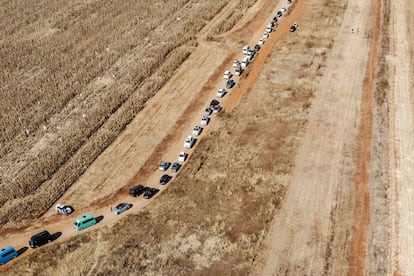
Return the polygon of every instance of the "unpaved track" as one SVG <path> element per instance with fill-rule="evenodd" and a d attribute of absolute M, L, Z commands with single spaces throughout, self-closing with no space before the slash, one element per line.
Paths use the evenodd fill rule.
<path fill-rule="evenodd" d="M 105 218 L 101 224 L 107 224 L 117 219 L 110 213 L 109 204 L 113 206 L 119 202 L 124 201 L 133 202 L 134 208 L 129 212 L 136 212 L 146 206 L 150 201 L 142 199 L 132 199 L 127 194 L 127 189 L 138 182 L 163 189 L 157 183 L 162 173 L 157 171 L 157 165 L 161 160 L 176 161 L 178 153 L 182 148 L 184 138 L 191 133 L 192 127 L 199 122 L 205 106 L 214 95 L 216 90 L 225 84 L 222 75 L 225 68 L 230 67 L 233 57 L 241 57 L 241 48 L 232 48 L 215 43 L 200 41 L 199 45 L 189 58 L 180 68 L 163 89 L 147 103 L 145 108 L 109 148 L 102 154 L 86 172 L 59 201 L 63 203 L 73 204 L 77 210 L 75 214 L 69 217 L 55 215 L 54 210 L 50 210 L 46 215 L 31 225 L 18 229 L 10 229 L 3 231 L 0 240 L 0 247 L 8 244 L 12 240 L 14 246 L 18 249 L 27 245 L 28 238 L 33 234 L 46 228 L 52 233 L 61 232 L 60 242 L 76 234 L 73 229 L 72 224 L 75 217 L 87 211 Z M 258 57 L 257 65 L 252 64 L 252 74 L 245 83 L 238 86 L 224 99 L 226 108 L 237 102 L 240 93 L 246 91 L 257 76 L 256 70 L 260 70 L 269 51 L 281 36 L 276 32 Z M 269 0 L 261 0 L 251 9 L 257 13 L 255 26 L 259 25 L 258 32 L 246 40 L 251 44 L 255 43 L 267 24 L 270 14 L 275 11 L 269 7 Z M 219 23 L 226 14 L 227 8 L 204 28 L 211 29 L 213 25 Z M 284 24 L 283 34 L 287 32 L 287 28 L 293 19 L 289 17 Z M 204 39 L 207 31 L 203 30 L 199 38 Z M 90 231 L 97 227 L 92 227 L 85 231 Z M 266 7 L 266 14 L 262 11 Z M 212 121 L 216 120 L 213 114 Z"/>
<path fill-rule="evenodd" d="M 373 1 L 350 0 L 331 53 L 327 60 L 326 72 L 319 84 L 315 89 L 315 98 L 312 103 L 307 129 L 295 160 L 295 168 L 281 210 L 277 212 L 264 244 L 265 249 L 256 261 L 253 275 L 278 275 L 283 273 L 291 275 L 304 275 L 343 274 L 348 271 L 347 262 L 348 250 L 346 244 L 352 231 L 352 217 L 355 204 L 352 194 L 355 178 L 353 174 L 355 170 L 355 153 L 359 132 L 364 75 L 359 68 L 366 68 L 370 44 L 369 37 L 372 19 Z M 301 29 L 306 28 L 306 24 L 302 23 Z M 351 28 L 358 32 L 353 34 Z"/>
<path fill-rule="evenodd" d="M 391 70 L 389 106 L 390 120 L 389 135 L 390 139 L 389 156 L 389 189 L 388 193 L 390 213 L 389 246 L 389 252 L 388 273 L 396 275 L 412 275 L 414 271 L 414 218 L 413 214 L 414 206 L 414 184 L 413 180 L 414 156 L 414 143 L 412 95 L 410 93 L 410 70 L 412 63 L 409 52 L 409 43 L 407 35 L 406 1 L 391 1 L 391 22 L 390 27 L 391 55 L 390 60 L 391 66 Z"/>

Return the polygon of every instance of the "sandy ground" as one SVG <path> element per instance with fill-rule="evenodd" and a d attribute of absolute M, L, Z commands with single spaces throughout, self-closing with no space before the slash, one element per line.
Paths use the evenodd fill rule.
<path fill-rule="evenodd" d="M 278 275 L 283 273 L 293 275 L 343 274 L 347 271 L 346 260 L 348 253 L 346 247 L 338 245 L 348 241 L 352 226 L 351 214 L 355 204 L 351 195 L 354 179 L 352 171 L 355 170 L 355 158 L 354 153 L 357 143 L 357 137 L 359 133 L 364 76 L 357 68 L 365 68 L 367 64 L 369 47 L 368 33 L 370 32 L 372 18 L 371 11 L 373 7 L 371 1 L 350 0 L 340 30 L 335 40 L 331 55 L 327 61 L 326 73 L 317 87 L 309 118 L 309 123 L 295 161 L 295 167 L 282 208 L 276 215 L 268 236 L 264 244 L 265 249 L 257 261 L 253 275 Z M 354 27 L 355 33 L 351 32 Z"/>
<path fill-rule="evenodd" d="M 410 93 L 410 69 L 412 65 L 409 52 L 409 41 L 407 35 L 406 1 L 391 3 L 391 23 L 390 27 L 391 39 L 391 51 L 389 59 L 391 66 L 390 86 L 391 90 L 389 99 L 390 117 L 389 137 L 391 141 L 389 149 L 389 191 L 388 189 L 390 215 L 389 226 L 389 255 L 388 270 L 390 274 L 399 275 L 412 275 L 414 268 L 413 260 L 414 256 L 414 218 L 413 214 L 414 206 L 413 196 L 414 190 L 414 186 L 412 178 L 414 163 L 414 144 L 412 95 Z"/>

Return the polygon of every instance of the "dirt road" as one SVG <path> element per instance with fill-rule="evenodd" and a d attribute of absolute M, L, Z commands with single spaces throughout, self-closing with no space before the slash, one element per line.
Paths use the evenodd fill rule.
<path fill-rule="evenodd" d="M 399 2 L 391 2 L 391 22 L 390 27 L 391 55 L 389 61 L 391 65 L 390 83 L 389 112 L 390 116 L 389 137 L 391 142 L 389 149 L 389 172 L 388 199 L 390 217 L 389 226 L 389 255 L 388 270 L 390 274 L 399 275 L 412 275 L 414 268 L 413 262 L 414 250 L 414 217 L 413 215 L 414 205 L 413 195 L 414 191 L 414 185 L 412 179 L 414 163 L 414 155 L 413 108 L 412 95 L 410 95 L 410 69 L 413 63 L 410 59 L 407 23 L 406 2 L 403 1 Z"/>
<path fill-rule="evenodd" d="M 269 233 L 264 244 L 265 250 L 257 260 L 253 275 L 278 275 L 283 273 L 291 275 L 308 275 L 343 274 L 348 271 L 347 263 L 348 253 L 345 245 L 353 234 L 354 208 L 358 208 L 353 193 L 357 160 L 356 155 L 359 139 L 364 76 L 357 68 L 366 68 L 367 66 L 373 17 L 374 1 L 365 1 L 349 0 L 342 24 L 333 46 L 332 52 L 328 58 L 326 72 L 316 89 L 315 96 L 309 116 L 309 123 L 302 143 L 297 154 L 292 178 L 282 208 L 276 215 Z M 368 184 L 360 182 L 361 187 Z M 363 256 L 360 262 L 364 265 Z M 302 23 L 301 28 L 307 28 Z"/>
<path fill-rule="evenodd" d="M 67 239 L 76 234 L 73 229 L 72 224 L 75 216 L 91 211 L 95 216 L 103 216 L 103 220 L 99 225 L 106 225 L 118 219 L 110 211 L 109 205 L 113 206 L 119 202 L 126 201 L 133 201 L 134 207 L 130 212 L 138 212 L 150 202 L 144 199 L 134 200 L 127 195 L 127 190 L 132 186 L 138 183 L 163 189 L 168 187 L 162 187 L 157 183 L 162 173 L 156 170 L 160 160 L 177 161 L 178 152 L 183 149 L 183 142 L 185 137 L 190 134 L 193 126 L 198 124 L 205 107 L 214 95 L 218 88 L 222 88 L 225 83 L 221 76 L 226 68 L 230 68 L 232 59 L 241 56 L 242 43 L 255 44 L 275 10 L 271 8 L 272 3 L 268 0 L 258 1 L 252 9 L 255 14 L 255 34 L 247 34 L 246 40 L 242 37 L 237 48 L 204 40 L 208 30 L 215 24 L 219 24 L 228 11 L 228 7 L 204 28 L 201 32 L 199 45 L 189 58 L 180 68 L 163 89 L 149 101 L 144 109 L 118 138 L 94 163 L 78 181 L 68 191 L 59 201 L 63 203 L 70 203 L 75 202 L 76 213 L 70 217 L 57 216 L 52 209 L 43 217 L 32 224 L 18 229 L 8 229 L 3 232 L 0 241 L 0 247 L 8 244 L 11 239 L 15 248 L 26 247 L 28 238 L 33 234 L 46 228 L 52 233 L 61 232 L 60 241 Z M 272 47 L 282 35 L 286 33 L 289 25 L 294 20 L 292 15 L 282 24 L 281 33 L 275 32 L 252 64 L 251 73 L 243 84 L 239 84 L 225 98 L 223 104 L 224 108 L 231 108 L 240 96 L 252 84 Z M 208 131 L 207 127 L 199 139 Z M 212 115 L 212 122 L 217 119 Z M 229 46 L 235 46 L 234 42 Z"/>

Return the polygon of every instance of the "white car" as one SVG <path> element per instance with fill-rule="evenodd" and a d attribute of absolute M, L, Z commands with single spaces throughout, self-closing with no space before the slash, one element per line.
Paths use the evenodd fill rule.
<path fill-rule="evenodd" d="M 218 113 L 221 109 L 221 106 L 219 105 L 217 105 L 213 107 L 213 111 L 214 113 Z"/>
<path fill-rule="evenodd" d="M 272 24 L 268 24 L 266 28 L 266 32 L 270 33 L 271 31 L 272 33 L 273 28 Z"/>
<path fill-rule="evenodd" d="M 209 117 L 205 115 L 201 118 L 201 126 L 205 126 L 208 125 L 209 121 Z"/>
<path fill-rule="evenodd" d="M 217 92 L 216 96 L 219 98 L 223 97 L 226 93 L 226 90 L 222 88 L 221 90 L 220 88 Z"/>
<path fill-rule="evenodd" d="M 197 125 L 193 128 L 192 135 L 196 136 L 200 135 L 201 131 L 202 131 L 202 127 L 198 125 Z"/>
<path fill-rule="evenodd" d="M 233 63 L 233 67 L 235 68 L 239 68 L 240 66 L 240 61 L 238 60 L 234 60 Z"/>
<path fill-rule="evenodd" d="M 235 70 L 235 74 L 236 76 L 240 76 L 242 73 L 242 71 L 241 66 L 240 68 L 236 68 Z"/>
<path fill-rule="evenodd" d="M 159 170 L 162 171 L 166 171 L 169 167 L 171 164 L 170 162 L 165 161 L 161 161 L 159 166 Z"/>
<path fill-rule="evenodd" d="M 263 37 L 263 39 L 267 39 L 269 36 L 269 32 L 265 31 L 267 32 L 264 32 Z"/>
<path fill-rule="evenodd" d="M 245 45 L 243 48 L 243 54 L 247 54 L 250 49 L 249 45 Z"/>
<path fill-rule="evenodd" d="M 192 145 L 193 147 L 195 140 L 194 142 L 194 138 L 190 135 L 185 139 L 184 144 L 184 148 L 188 149 L 192 148 Z"/>
<path fill-rule="evenodd" d="M 187 157 L 187 153 L 183 152 L 180 152 L 179 155 L 178 160 L 179 162 L 183 162 L 185 161 Z"/>
<path fill-rule="evenodd" d="M 209 114 L 210 116 L 213 111 L 210 107 L 206 107 L 205 110 L 204 115 L 207 115 L 208 116 Z"/>
<path fill-rule="evenodd" d="M 264 45 L 265 41 L 263 38 L 260 38 L 258 42 L 258 43 L 260 46 Z"/>
<path fill-rule="evenodd" d="M 228 70 L 227 69 L 224 73 L 224 79 L 226 79 L 226 80 L 231 78 L 233 76 L 231 72 Z"/>

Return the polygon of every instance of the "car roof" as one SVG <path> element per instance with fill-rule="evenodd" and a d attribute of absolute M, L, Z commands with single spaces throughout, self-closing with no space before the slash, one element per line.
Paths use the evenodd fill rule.
<path fill-rule="evenodd" d="M 43 231 L 38 233 L 32 236 L 31 239 L 33 239 L 43 236 L 48 236 L 51 234 L 46 230 Z"/>
<path fill-rule="evenodd" d="M 15 251 L 15 250 L 12 246 L 8 245 L 10 246 L 7 246 L 4 248 L 0 250 L 1 251 Z"/>
<path fill-rule="evenodd" d="M 81 221 L 85 219 L 94 218 L 92 214 L 90 213 L 88 213 L 80 217 L 76 218 L 75 222 L 76 220 L 76 222 Z"/>

